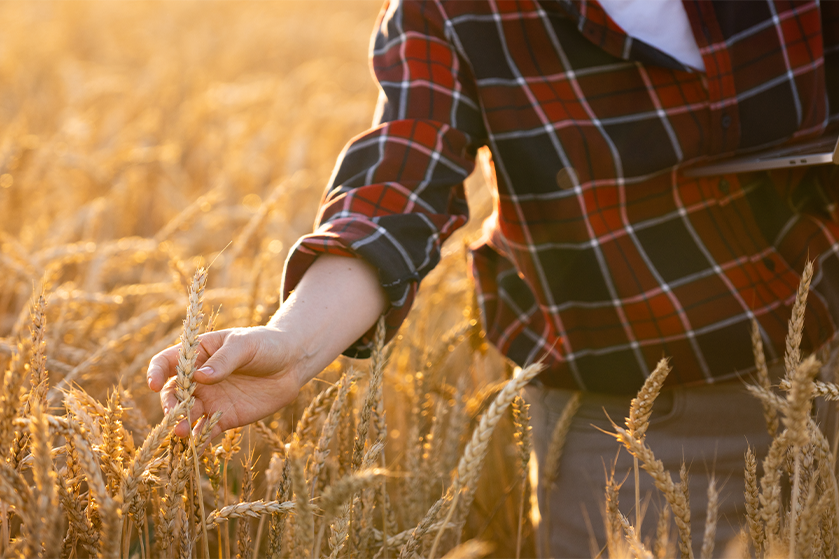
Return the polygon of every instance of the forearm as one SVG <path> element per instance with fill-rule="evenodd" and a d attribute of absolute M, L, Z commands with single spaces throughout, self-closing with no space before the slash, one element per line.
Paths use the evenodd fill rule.
<path fill-rule="evenodd" d="M 374 325 L 379 316 L 386 310 L 387 299 L 379 283 L 376 270 L 362 259 L 328 255 L 322 255 L 310 266 L 294 291 L 270 320 L 268 326 L 287 333 L 294 338 L 302 355 L 297 370 L 301 386 L 315 376 Z"/>

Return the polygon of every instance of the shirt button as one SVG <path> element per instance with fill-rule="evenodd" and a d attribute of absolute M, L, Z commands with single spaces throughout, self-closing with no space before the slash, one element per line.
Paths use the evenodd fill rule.
<path fill-rule="evenodd" d="M 724 178 L 722 178 L 719 182 L 718 187 L 720 191 L 724 194 L 728 194 L 730 190 L 730 186 L 728 181 Z"/>
<path fill-rule="evenodd" d="M 774 271 L 775 269 L 775 261 L 768 257 L 762 258 L 762 262 L 766 268 L 770 271 Z"/>
<path fill-rule="evenodd" d="M 722 118 L 721 119 L 721 124 L 723 128 L 724 129 L 728 129 L 731 124 L 731 117 L 727 114 L 723 114 Z"/>

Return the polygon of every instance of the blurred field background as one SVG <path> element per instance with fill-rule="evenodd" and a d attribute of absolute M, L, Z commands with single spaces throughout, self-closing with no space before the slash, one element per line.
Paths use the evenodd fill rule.
<path fill-rule="evenodd" d="M 49 414 L 64 416 L 67 390 L 82 391 L 103 405 L 102 428 L 115 417 L 134 440 L 123 445 L 123 465 L 162 416 L 156 396 L 145 387 L 145 368 L 151 355 L 176 342 L 181 332 L 188 286 L 196 266 L 212 262 L 205 298 L 205 315 L 220 308 L 216 329 L 263 323 L 276 308 L 283 261 L 291 244 L 311 227 L 323 189 L 344 143 L 370 125 L 377 94 L 367 61 L 368 44 L 380 1 L 285 1 L 273 2 L 84 2 L 74 1 L 0 2 L 0 123 L 0 368 L 12 370 L 18 339 L 34 356 L 40 342 L 30 341 L 32 302 L 45 293 L 44 334 Z M 386 466 L 396 477 L 387 485 L 398 530 L 411 530 L 444 491 L 470 434 L 509 371 L 484 343 L 475 322 L 463 244 L 476 233 L 491 204 L 479 172 L 468 181 L 473 221 L 446 246 L 444 262 L 424 283 L 416 309 L 389 351 L 383 392 L 387 418 Z M 515 556 L 522 474 L 508 413 L 496 432 L 462 537 L 490 541 L 496 557 Z M 231 503 L 241 497 L 245 457 L 252 452 L 256 462 L 253 498 L 275 498 L 265 473 L 273 450 L 269 441 L 249 427 L 229 460 Z M 313 397 L 352 366 L 367 371 L 368 363 L 341 360 L 303 391 L 295 404 L 264 422 L 284 443 Z M 82 557 L 97 551 L 62 518 L 57 529 L 65 539 L 62 550 Z M 355 419 L 335 436 L 328 479 L 336 479 L 342 468 L 338 458 L 354 435 Z M 88 525 L 97 528 L 102 521 L 84 483 L 67 477 L 85 510 Z M 522 557 L 534 557 L 529 513 L 525 510 Z M 134 529 L 125 550 L 131 557 L 154 553 L 140 547 L 141 533 Z M 147 513 L 153 524 L 161 496 L 150 480 Z M 70 476 L 65 447 L 55 450 L 55 474 Z M 357 415 L 365 394 L 363 379 L 348 392 Z M 26 472 L 25 448 L 11 462 Z M 106 451 L 91 442 L 106 471 Z M 256 555 L 267 552 L 266 527 Z M 226 525 L 236 548 L 236 522 Z M 214 557 L 222 540 L 212 539 Z M 449 537 L 446 550 L 459 538 Z"/>

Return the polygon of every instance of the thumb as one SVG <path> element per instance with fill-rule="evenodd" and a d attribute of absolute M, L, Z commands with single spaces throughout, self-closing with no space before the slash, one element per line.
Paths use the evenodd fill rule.
<path fill-rule="evenodd" d="M 204 363 L 195 373 L 195 380 L 202 384 L 215 384 L 221 382 L 237 369 L 246 364 L 249 359 L 248 343 L 245 336 L 229 335 L 222 344 Z"/>

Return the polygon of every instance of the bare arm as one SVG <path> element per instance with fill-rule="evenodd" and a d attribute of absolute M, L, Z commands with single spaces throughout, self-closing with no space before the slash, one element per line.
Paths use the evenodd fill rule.
<path fill-rule="evenodd" d="M 317 259 L 304 276 L 296 289 L 266 325 L 281 332 L 295 333 L 301 351 L 299 372 L 302 386 L 326 367 L 342 352 L 371 328 L 386 308 L 387 301 L 374 269 L 361 259 L 327 255 Z"/>
<path fill-rule="evenodd" d="M 271 414 L 293 401 L 301 388 L 370 328 L 386 309 L 387 299 L 379 283 L 375 269 L 360 259 L 326 255 L 317 259 L 307 271 L 295 290 L 265 326 L 228 329 L 202 335 L 195 379 L 198 384 L 195 393 L 196 402 L 191 415 L 193 419 L 219 411 L 224 412 L 214 435 L 224 430 L 248 424 Z M 156 355 L 151 361 L 147 375 L 148 386 L 160 394 L 162 407 L 167 411 L 176 404 L 174 385 L 179 346 L 173 346 Z M 185 421 L 176 428 L 177 435 L 186 436 L 188 429 Z"/>

